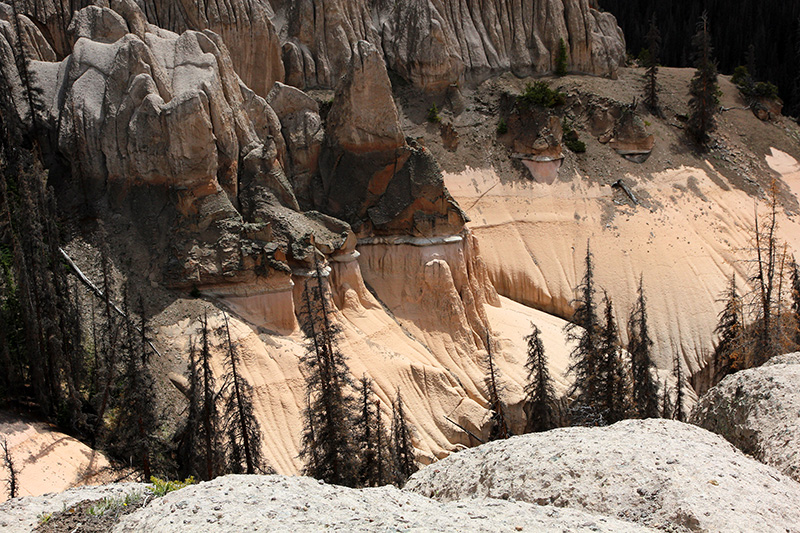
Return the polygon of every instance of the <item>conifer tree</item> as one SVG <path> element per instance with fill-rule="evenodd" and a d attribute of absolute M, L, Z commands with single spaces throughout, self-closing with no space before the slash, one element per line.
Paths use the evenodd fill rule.
<path fill-rule="evenodd" d="M 568 58 L 567 47 L 565 42 L 563 38 L 560 38 L 557 53 L 555 64 L 555 74 L 558 76 L 564 76 L 567 74 Z"/>
<path fill-rule="evenodd" d="M 188 402 L 184 424 L 178 438 L 177 461 L 179 478 L 184 479 L 192 476 L 201 480 L 205 464 L 202 458 L 201 443 L 199 436 L 201 432 L 203 399 L 202 394 L 202 384 L 200 366 L 200 360 L 197 353 L 194 339 L 190 337 L 189 342 L 189 353 L 187 398 Z"/>
<path fill-rule="evenodd" d="M 665 378 L 663 385 L 662 405 L 661 410 L 661 418 L 668 419 L 672 419 L 674 416 L 674 407 L 672 403 L 671 395 L 671 391 L 669 387 L 668 380 Z"/>
<path fill-rule="evenodd" d="M 231 338 L 229 322 L 227 313 L 223 312 L 224 324 L 224 346 L 226 354 L 226 367 L 227 371 L 223 379 L 228 394 L 224 404 L 223 419 L 224 432 L 228 438 L 227 451 L 227 472 L 236 474 L 240 473 L 253 474 L 264 471 L 262 452 L 262 437 L 260 425 L 255 417 L 252 400 L 252 387 L 242 375 L 239 366 L 239 354 Z"/>
<path fill-rule="evenodd" d="M 673 375 L 676 380 L 676 398 L 674 410 L 675 410 L 675 414 L 674 419 L 682 422 L 685 421 L 684 404 L 684 380 L 680 354 L 676 351 L 673 361 Z"/>
<path fill-rule="evenodd" d="M 0 445 L 0 449 L 2 449 L 4 466 L 7 471 L 7 481 L 6 479 L 8 499 L 12 499 L 18 496 L 19 489 L 19 473 L 11 454 L 8 445 L 7 440 L 4 436 Z"/>
<path fill-rule="evenodd" d="M 201 398 L 199 435 L 202 449 L 203 469 L 200 478 L 204 480 L 210 480 L 221 474 L 223 459 L 220 441 L 218 402 L 218 394 L 216 390 L 215 380 L 211 366 L 210 339 L 210 332 L 208 326 L 207 314 L 203 315 L 201 322 L 200 336 L 201 334 L 199 379 L 201 388 L 200 393 Z"/>
<path fill-rule="evenodd" d="M 631 361 L 632 395 L 634 413 L 639 418 L 653 418 L 658 417 L 658 389 L 652 374 L 654 367 L 651 354 L 651 350 L 653 343 L 649 335 L 647 320 L 646 300 L 643 288 L 643 278 L 640 277 L 639 285 L 637 291 L 637 298 L 631 311 L 628 323 L 629 340 L 627 350 L 630 355 Z"/>
<path fill-rule="evenodd" d="M 590 248 L 588 242 L 585 260 L 585 271 L 581 283 L 575 289 L 579 296 L 573 301 L 575 309 L 571 322 L 564 327 L 568 340 L 577 342 L 570 355 L 572 362 L 567 372 L 574 376 L 574 381 L 567 394 L 573 399 L 571 410 L 581 414 L 580 418 L 589 417 L 591 423 L 599 422 L 596 411 L 603 388 L 600 372 L 602 356 L 600 349 L 599 324 L 596 311 L 594 282 L 593 275 L 594 270 Z"/>
<path fill-rule="evenodd" d="M 649 54 L 646 63 L 644 102 L 652 114 L 660 117 L 662 113 L 659 102 L 658 91 L 658 84 L 657 80 L 661 41 L 660 33 L 656 24 L 656 18 L 654 13 L 650 23 L 649 30 L 646 37 L 648 45 Z"/>
<path fill-rule="evenodd" d="M 728 287 L 723 295 L 724 307 L 718 316 L 718 321 L 715 332 L 719 339 L 713 355 L 714 367 L 714 373 L 712 385 L 718 383 L 727 375 L 743 368 L 745 363 L 744 330 L 741 299 L 737 291 L 735 274 L 732 274 Z"/>
<path fill-rule="evenodd" d="M 701 148 L 705 149 L 710 139 L 709 134 L 716 128 L 715 115 L 719 106 L 717 76 L 717 67 L 713 54 L 707 13 L 704 11 L 697 25 L 697 31 L 692 40 L 694 51 L 693 59 L 696 70 L 690 84 L 690 98 L 689 102 L 690 112 L 688 124 L 689 131 L 695 141 Z"/>
<path fill-rule="evenodd" d="M 630 405 L 629 401 L 630 389 L 627 375 L 620 354 L 617 325 L 613 313 L 613 304 L 607 293 L 604 292 L 605 314 L 605 322 L 600 334 L 600 349 L 601 355 L 599 372 L 602 385 L 602 392 L 598 409 L 602 414 L 607 423 L 612 424 L 628 417 L 630 413 Z"/>
<path fill-rule="evenodd" d="M 525 337 L 527 344 L 527 361 L 525 366 L 528 371 L 527 381 L 524 389 L 525 393 L 524 409 L 526 416 L 525 432 L 537 432 L 546 431 L 557 427 L 556 395 L 552 379 L 549 372 L 547 357 L 540 336 L 540 329 L 532 323 L 532 333 Z"/>
<path fill-rule="evenodd" d="M 123 296 L 123 336 L 120 348 L 123 367 L 119 384 L 113 395 L 113 405 L 117 412 L 115 425 L 109 436 L 109 446 L 118 457 L 124 457 L 134 466 L 141 469 L 144 479 L 149 481 L 151 474 L 151 460 L 155 440 L 153 436 L 158 424 L 155 409 L 154 389 L 155 383 L 147 365 L 148 359 L 146 340 L 143 342 L 132 320 L 126 291 Z M 141 316 L 142 336 L 146 337 L 146 318 Z"/>
<path fill-rule="evenodd" d="M 323 290 L 323 279 L 320 264 L 316 261 L 313 287 L 307 279 L 304 292 L 305 308 L 305 328 L 309 341 L 308 350 L 302 361 L 307 370 L 306 377 L 309 405 L 305 413 L 305 428 L 302 441 L 301 456 L 306 459 L 305 474 L 332 484 L 354 486 L 358 484 L 358 456 L 353 429 L 358 410 L 357 404 L 351 393 L 349 373 L 345 358 L 339 350 L 336 341 L 338 330 L 331 322 L 325 294 Z"/>
<path fill-rule="evenodd" d="M 504 407 L 500 398 L 497 369 L 494 363 L 493 350 L 490 333 L 487 331 L 486 336 L 487 358 L 487 368 L 486 385 L 489 398 L 489 408 L 492 414 L 491 419 L 491 425 L 489 435 L 489 441 L 508 438 L 510 433 L 504 412 Z"/>
<path fill-rule="evenodd" d="M 394 473 L 394 484 L 399 487 L 402 487 L 406 480 L 419 469 L 416 462 L 415 453 L 411 440 L 411 429 L 406 419 L 402 399 L 399 389 L 393 407 L 392 432 L 392 442 Z"/>
<path fill-rule="evenodd" d="M 365 375 L 358 381 L 358 394 L 360 413 L 356 423 L 357 433 L 357 440 L 360 456 L 359 486 L 379 486 L 387 483 L 386 476 L 389 470 L 389 459 L 391 455 L 389 448 L 389 438 L 382 420 L 379 401 L 372 391 L 372 381 Z"/>

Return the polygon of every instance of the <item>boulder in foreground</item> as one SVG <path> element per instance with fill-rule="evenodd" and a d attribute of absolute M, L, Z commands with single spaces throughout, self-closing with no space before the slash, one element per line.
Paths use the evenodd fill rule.
<path fill-rule="evenodd" d="M 726 377 L 702 397 L 693 409 L 690 419 L 692 423 L 721 435 L 746 453 L 765 463 L 773 466 L 800 482 L 800 352 L 775 357 L 763 366 L 737 372 Z"/>
<path fill-rule="evenodd" d="M 749 532 L 800 532 L 800 485 L 777 471 L 744 455 L 719 436 L 694 426 L 673 421 L 652 419 L 623 421 L 608 427 L 590 428 L 576 427 L 514 437 L 457 453 L 420 471 L 409 480 L 406 489 L 444 501 L 464 501 L 470 498 L 502 498 L 583 510 L 633 521 L 646 526 L 668 531 Z"/>

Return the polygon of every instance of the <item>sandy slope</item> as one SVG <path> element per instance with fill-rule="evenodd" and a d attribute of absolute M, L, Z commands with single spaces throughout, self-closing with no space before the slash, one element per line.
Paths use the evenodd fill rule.
<path fill-rule="evenodd" d="M 98 474 L 110 465 L 105 456 L 70 436 L 57 431 L 49 424 L 24 420 L 6 413 L 0 413 L 0 439 L 6 439 L 11 457 L 19 474 L 19 496 L 36 496 L 47 493 L 61 491 L 77 485 L 108 482 L 112 478 Z M 7 500 L 6 482 L 8 478 L 8 472 L 4 465 L 0 470 L 0 502 Z"/>
<path fill-rule="evenodd" d="M 583 274 L 586 245 L 590 241 L 596 267 L 596 281 L 612 297 L 624 336 L 626 319 L 639 278 L 643 276 L 659 367 L 668 368 L 674 350 L 680 350 L 691 371 L 697 371 L 704 352 L 712 350 L 712 335 L 720 305 L 717 301 L 728 277 L 735 272 L 740 280 L 744 278 L 747 250 L 753 222 L 754 200 L 743 191 L 725 186 L 725 179 L 711 170 L 683 166 L 650 175 L 647 179 L 626 176 L 635 183 L 634 193 L 647 200 L 650 208 L 617 204 L 611 187 L 588 183 L 584 176 L 576 175 L 550 185 L 530 181 L 503 183 L 491 169 L 468 169 L 463 172 L 446 174 L 447 187 L 473 220 L 468 224 L 480 241 L 483 254 L 498 292 L 511 298 L 566 317 L 575 287 Z M 768 162 L 796 188 L 800 183 L 797 161 L 786 153 L 775 152 Z M 781 213 L 780 234 L 794 251 L 800 249 L 800 220 Z M 762 201 L 758 207 L 763 212 L 767 208 Z"/>
<path fill-rule="evenodd" d="M 428 246 L 394 245 L 363 245 L 360 262 L 334 264 L 330 282 L 333 289 L 334 319 L 342 331 L 339 347 L 346 356 L 354 379 L 366 374 L 374 381 L 374 390 L 381 401 L 383 418 L 388 424 L 391 414 L 391 403 L 399 389 L 407 406 L 407 415 L 414 428 L 414 444 L 423 463 L 443 457 L 455 449 L 479 443 L 445 419 L 445 415 L 478 435 L 486 435 L 488 418 L 484 380 L 486 372 L 483 339 L 486 323 L 490 327 L 497 365 L 511 419 L 518 432 L 523 425 L 521 401 L 524 378 L 525 339 L 534 322 L 542 329 L 545 346 L 560 389 L 567 384 L 560 372 L 568 365 L 568 348 L 563 339 L 563 320 L 495 295 L 473 258 L 469 239 L 458 242 Z M 300 329 L 279 332 L 283 319 L 257 321 L 246 314 L 231 317 L 232 337 L 241 354 L 245 377 L 255 389 L 255 409 L 265 437 L 264 452 L 269 464 L 282 474 L 296 474 L 303 464 L 298 457 L 306 392 L 300 359 L 307 349 Z M 190 337 L 198 338 L 200 308 L 170 326 L 160 327 L 158 338 L 166 353 L 187 357 Z M 222 325 L 222 311 L 209 305 L 209 327 L 214 330 Z M 215 371 L 219 376 L 223 372 L 222 351 L 214 340 Z M 378 302 L 362 280 L 362 264 L 365 278 L 384 303 Z M 295 277 L 295 300 L 299 297 L 304 278 Z M 273 309 L 272 317 L 286 316 L 286 312 Z M 268 295 L 274 301 L 293 301 Z M 169 315 L 174 311 L 168 308 L 162 314 Z"/>

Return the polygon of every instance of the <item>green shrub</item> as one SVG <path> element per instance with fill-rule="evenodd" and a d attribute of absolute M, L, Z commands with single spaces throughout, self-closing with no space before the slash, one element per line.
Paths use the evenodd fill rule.
<path fill-rule="evenodd" d="M 731 78 L 731 82 L 736 85 L 739 86 L 746 84 L 751 78 L 750 74 L 746 66 L 742 65 L 736 67 L 733 74 Z"/>
<path fill-rule="evenodd" d="M 162 497 L 168 493 L 196 483 L 196 481 L 193 476 L 191 476 L 183 481 L 177 480 L 173 481 L 163 480 L 154 476 L 151 476 L 150 480 L 153 485 L 152 487 L 148 487 L 151 492 L 157 497 Z"/>
<path fill-rule="evenodd" d="M 755 84 L 753 91 L 756 96 L 768 98 L 773 98 L 773 99 L 778 97 L 778 89 L 775 85 L 770 82 L 759 82 Z"/>
<path fill-rule="evenodd" d="M 500 119 L 497 126 L 497 134 L 499 135 L 503 135 L 507 133 L 508 131 L 508 127 L 504 119 Z"/>
<path fill-rule="evenodd" d="M 560 106 L 566 104 L 566 96 L 561 92 L 552 90 L 545 81 L 538 81 L 532 84 L 527 84 L 524 93 L 517 98 L 519 104 L 526 108 L 534 106 L 549 108 Z"/>
<path fill-rule="evenodd" d="M 569 150 L 575 153 L 586 153 L 586 146 L 584 142 L 576 139 L 566 139 L 565 144 Z"/>
<path fill-rule="evenodd" d="M 435 123 L 441 123 L 441 118 L 438 109 L 435 103 L 428 110 L 427 118 L 428 122 Z"/>

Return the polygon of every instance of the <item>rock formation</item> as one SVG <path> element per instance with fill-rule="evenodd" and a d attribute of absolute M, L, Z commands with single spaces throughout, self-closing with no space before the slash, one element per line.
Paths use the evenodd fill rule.
<path fill-rule="evenodd" d="M 567 43 L 570 70 L 614 77 L 625 60 L 625 42 L 613 16 L 595 9 L 588 0 L 548 0 L 527 4 L 518 0 L 499 0 L 486 5 L 470 2 L 465 5 L 453 0 L 303 0 L 292 2 L 277 0 L 236 0 L 220 3 L 209 0 L 95 0 L 80 2 L 113 9 L 127 19 L 133 13 L 139 20 L 138 35 L 147 23 L 178 33 L 209 29 L 223 37 L 238 74 L 251 89 L 264 98 L 276 80 L 304 89 L 318 87 L 335 88 L 350 64 L 353 47 L 362 40 L 372 43 L 381 53 L 391 71 L 422 90 L 441 93 L 454 83 L 477 83 L 494 74 L 509 70 L 520 76 L 552 71 L 560 39 Z M 74 3 L 67 0 L 24 0 L 19 8 L 44 29 L 59 57 L 69 55 L 74 38 L 69 30 Z"/>
<path fill-rule="evenodd" d="M 323 484 L 312 479 L 298 477 L 229 475 L 201 484 L 184 488 L 153 500 L 144 507 L 122 518 L 112 531 L 117 533 L 185 531 L 198 532 L 212 530 L 218 532 L 263 531 L 352 531 L 417 530 L 447 532 L 539 531 L 553 531 L 637 533 L 651 530 L 623 521 L 569 509 L 548 508 L 522 502 L 482 501 L 442 503 L 389 486 L 361 490 Z M 81 501 L 120 497 L 126 494 L 148 493 L 142 484 L 119 484 L 70 491 L 47 498 L 27 498 L 1 506 L 0 528 L 5 525 L 28 531 L 37 525 L 37 517 L 45 513 L 55 514 Z"/>
<path fill-rule="evenodd" d="M 651 419 L 625 421 L 606 427 L 584 428 L 564 428 L 497 441 L 453 455 L 420 471 L 409 480 L 405 489 L 443 501 L 462 501 L 474 498 L 500 498 L 581 510 L 628 520 L 665 531 L 685 530 L 717 532 L 746 530 L 755 532 L 794 531 L 800 521 L 800 485 L 772 468 L 745 456 L 720 437 L 697 427 L 673 421 Z"/>
<path fill-rule="evenodd" d="M 320 162 L 321 190 L 316 193 L 319 208 L 350 223 L 358 235 L 367 236 L 374 234 L 427 236 L 434 235 L 451 235 L 459 232 L 465 220 L 461 211 L 446 191 L 438 164 L 423 147 L 405 143 L 384 62 L 376 48 L 366 41 L 359 41 L 354 47 L 349 68 L 338 89 L 327 119 L 327 136 Z"/>
<path fill-rule="evenodd" d="M 764 366 L 740 371 L 728 376 L 699 399 L 690 416 L 691 422 L 710 431 L 720 434 L 744 452 L 800 481 L 800 425 L 797 420 L 800 409 L 800 352 L 771 358 Z"/>

